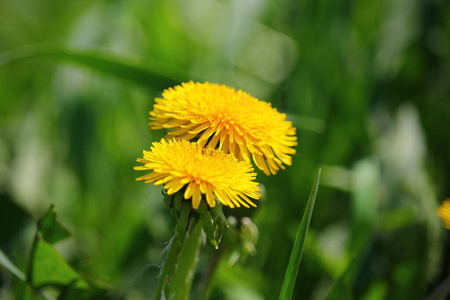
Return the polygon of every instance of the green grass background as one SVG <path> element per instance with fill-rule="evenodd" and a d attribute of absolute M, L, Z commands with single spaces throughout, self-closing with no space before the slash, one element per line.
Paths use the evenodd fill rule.
<path fill-rule="evenodd" d="M 442 0 L 429 1 L 409 0 L 353 1 L 280 0 L 106 1 L 0 0 L 0 103 L 0 247 L 21 269 L 25 270 L 37 218 L 53 203 L 59 213 L 59 219 L 75 236 L 58 245 L 58 250 L 80 272 L 112 288 L 111 299 L 148 299 L 154 292 L 163 250 L 172 233 L 174 220 L 163 203 L 160 188 L 133 181 L 140 173 L 133 170 L 136 158 L 165 133 L 148 129 L 147 118 L 155 97 L 159 97 L 164 89 L 189 79 L 226 84 L 246 91 L 286 113 L 296 127 L 299 142 L 292 166 L 274 176 L 257 175 L 264 186 L 265 196 L 252 218 L 260 230 L 255 254 L 236 264 L 221 263 L 213 282 L 212 299 L 277 299 L 297 230 L 318 168 L 322 167 L 322 179 L 294 293 L 293 299 L 324 299 L 340 277 L 347 274 L 337 285 L 346 294 L 335 299 L 421 299 L 448 274 L 448 252 L 445 232 L 435 212 L 440 202 L 450 195 L 450 102 L 450 3 Z M 0 270 L 0 299 L 16 299 L 18 284 L 9 274 Z M 214 251 L 206 244 L 199 260 L 199 274 L 203 271 Z"/>

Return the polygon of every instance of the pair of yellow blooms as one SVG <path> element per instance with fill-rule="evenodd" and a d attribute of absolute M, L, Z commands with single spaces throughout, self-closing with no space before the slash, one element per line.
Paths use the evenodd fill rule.
<path fill-rule="evenodd" d="M 253 181 L 256 177 L 250 160 L 267 175 L 274 174 L 281 168 L 292 163 L 291 155 L 296 153 L 292 147 L 297 145 L 295 130 L 291 122 L 286 121 L 286 115 L 280 113 L 268 103 L 259 100 L 247 93 L 219 84 L 189 82 L 164 91 L 161 98 L 157 98 L 150 115 L 150 125 L 152 129 L 166 129 L 170 130 L 166 138 L 152 144 L 150 151 L 143 151 L 143 157 L 137 160 L 145 165 L 134 168 L 138 170 L 152 170 L 152 172 L 136 179 L 157 185 L 163 184 L 166 191 L 171 195 L 185 188 L 184 199 L 191 199 L 194 210 L 198 208 L 203 195 L 210 207 L 214 207 L 217 200 L 230 207 L 255 206 L 252 200 L 261 198 L 257 183 Z"/>

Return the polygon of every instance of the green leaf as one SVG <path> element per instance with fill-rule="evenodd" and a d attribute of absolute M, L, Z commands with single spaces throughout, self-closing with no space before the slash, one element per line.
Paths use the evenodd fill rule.
<path fill-rule="evenodd" d="M 47 213 L 38 220 L 38 229 L 41 233 L 44 240 L 49 243 L 53 244 L 67 237 L 70 237 L 71 235 L 68 230 L 67 230 L 58 222 L 56 218 L 56 214 L 54 210 L 54 205 L 51 205 Z"/>
<path fill-rule="evenodd" d="M 69 285 L 73 283 L 76 288 L 83 289 L 89 289 L 88 285 L 84 280 L 66 261 L 53 247 L 52 245 L 46 242 L 39 236 L 38 236 L 35 241 L 32 258 L 30 276 L 33 287 L 37 288 L 49 285 Z"/>
<path fill-rule="evenodd" d="M 294 246 L 286 272 L 281 291 L 279 298 L 281 300 L 286 300 L 291 299 L 300 263 L 302 255 L 303 249 L 311 218 L 319 185 L 321 170 L 320 168 L 319 170 L 313 187 L 305 210 L 303 216 L 297 236 L 295 241 Z"/>
<path fill-rule="evenodd" d="M 130 79 L 136 82 L 148 85 L 155 85 L 162 88 L 177 84 L 182 81 L 187 81 L 190 79 L 186 71 L 149 58 L 145 58 L 145 64 L 143 63 L 144 58 L 139 59 L 115 55 L 110 52 L 97 48 L 83 49 L 65 45 L 53 44 L 38 44 L 16 49 L 0 55 L 0 67 L 10 63 L 26 59 L 40 57 L 47 57 L 90 67 L 102 72 L 122 78 Z"/>
<path fill-rule="evenodd" d="M 21 280 L 25 282 L 26 280 L 26 275 L 12 263 L 2 250 L 0 248 L 0 266 L 1 266 L 7 270 Z"/>

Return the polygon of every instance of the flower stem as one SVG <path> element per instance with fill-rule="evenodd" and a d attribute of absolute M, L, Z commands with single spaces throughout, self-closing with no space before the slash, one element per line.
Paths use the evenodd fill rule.
<path fill-rule="evenodd" d="M 191 202 L 186 201 L 182 201 L 180 210 L 180 214 L 175 230 L 174 234 L 169 243 L 167 255 L 161 271 L 160 277 L 156 293 L 155 300 L 166 299 L 171 299 L 171 292 L 172 284 L 179 262 L 181 253 L 185 239 L 189 230 L 189 225 L 190 221 L 189 216 L 191 209 Z"/>
<path fill-rule="evenodd" d="M 173 297 L 172 300 L 185 300 L 189 299 L 192 283 L 194 277 L 201 241 L 202 226 L 199 222 L 195 222 L 198 224 L 193 224 L 188 236 L 185 241 L 181 254 L 180 260 L 175 275 L 172 286 L 171 293 Z"/>

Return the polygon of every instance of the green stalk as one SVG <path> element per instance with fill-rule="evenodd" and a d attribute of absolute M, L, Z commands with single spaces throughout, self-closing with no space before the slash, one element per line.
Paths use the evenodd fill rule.
<path fill-rule="evenodd" d="M 169 243 L 169 247 L 166 258 L 163 265 L 156 293 L 155 300 L 166 299 L 172 299 L 171 294 L 172 284 L 180 259 L 181 253 L 189 228 L 189 216 L 191 209 L 191 202 L 186 201 L 182 201 L 180 210 L 180 214 L 175 230 L 174 234 Z"/>
<path fill-rule="evenodd" d="M 177 270 L 176 269 L 175 275 L 172 286 L 171 293 L 174 300 L 185 300 L 189 299 L 192 283 L 194 277 L 201 241 L 202 226 L 197 221 L 197 224 L 193 224 L 193 228 L 190 229 L 189 234 L 185 241 L 181 254 Z"/>

